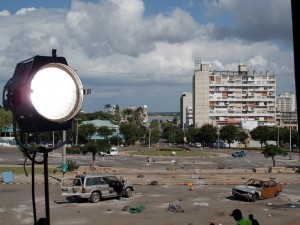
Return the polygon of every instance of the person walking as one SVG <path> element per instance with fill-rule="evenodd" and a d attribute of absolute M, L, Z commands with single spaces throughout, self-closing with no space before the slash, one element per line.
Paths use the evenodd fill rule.
<path fill-rule="evenodd" d="M 242 213 L 240 209 L 235 209 L 231 214 L 231 216 L 235 219 L 233 220 L 237 221 L 237 225 L 252 225 L 251 219 L 250 221 L 248 218 L 244 218 L 242 215 Z"/>
<path fill-rule="evenodd" d="M 252 225 L 260 225 L 258 221 L 255 219 L 254 218 L 253 214 L 249 214 L 249 216 L 248 217 L 250 221 L 251 219 Z"/>

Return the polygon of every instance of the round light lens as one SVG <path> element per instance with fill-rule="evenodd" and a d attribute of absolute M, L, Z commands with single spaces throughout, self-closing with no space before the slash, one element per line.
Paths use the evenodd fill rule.
<path fill-rule="evenodd" d="M 73 118 L 79 111 L 81 107 L 83 99 L 83 90 L 81 82 L 79 78 L 75 72 L 69 67 L 63 64 L 57 63 L 51 63 L 44 66 L 36 73 L 31 82 L 31 100 L 33 105 L 38 113 L 43 117 L 49 120 L 57 122 L 63 122 Z"/>

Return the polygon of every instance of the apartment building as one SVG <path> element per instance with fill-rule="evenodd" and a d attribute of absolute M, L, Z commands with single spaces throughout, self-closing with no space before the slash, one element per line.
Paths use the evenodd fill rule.
<path fill-rule="evenodd" d="M 289 93 L 283 93 L 285 94 L 281 94 L 276 97 L 276 118 L 277 126 L 289 128 L 290 127 L 293 129 L 298 130 L 298 123 L 296 102 L 296 98 L 295 94 Z"/>
<path fill-rule="evenodd" d="M 296 111 L 296 98 L 295 94 L 289 93 L 283 93 L 285 94 L 281 94 L 276 97 L 276 103 L 277 111 L 280 112 L 287 112 Z"/>
<path fill-rule="evenodd" d="M 268 71 L 264 73 L 249 72 L 246 65 L 239 65 L 237 71 L 209 71 L 209 64 L 200 64 L 200 67 L 194 71 L 193 82 L 193 122 L 195 127 L 200 127 L 205 124 L 210 123 L 214 125 L 237 124 L 241 124 L 242 121 L 257 121 L 259 125 L 265 125 L 274 126 L 276 109 L 275 105 L 276 95 L 276 79 L 275 74 L 269 74 Z"/>
<path fill-rule="evenodd" d="M 192 96 L 192 92 L 183 92 L 180 99 L 180 127 L 184 129 L 188 128 L 190 126 L 191 122 L 189 118 L 193 116 L 190 114 L 192 107 L 193 100 Z"/>

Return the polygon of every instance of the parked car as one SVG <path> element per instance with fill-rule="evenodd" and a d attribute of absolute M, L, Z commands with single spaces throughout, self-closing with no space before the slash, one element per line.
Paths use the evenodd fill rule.
<path fill-rule="evenodd" d="M 195 148 L 200 147 L 202 146 L 201 143 L 193 143 L 192 142 L 191 147 L 197 147 Z"/>
<path fill-rule="evenodd" d="M 220 141 L 217 141 L 213 143 L 212 142 L 209 146 L 213 148 L 224 148 L 225 146 L 225 142 L 222 140 L 218 140 Z"/>
<path fill-rule="evenodd" d="M 99 152 L 98 154 L 101 156 L 114 156 L 118 154 L 118 149 L 114 147 L 111 148 L 111 149 L 106 152 Z"/>
<path fill-rule="evenodd" d="M 243 185 L 239 185 L 233 188 L 232 191 L 232 195 L 233 195 L 235 199 L 240 199 L 239 198 L 254 202 L 258 199 L 264 199 L 268 198 L 277 197 L 282 190 L 282 184 L 277 183 L 273 180 L 266 180 L 250 179 Z"/>
<path fill-rule="evenodd" d="M 123 197 L 130 198 L 134 190 L 134 186 L 130 182 L 124 181 L 122 177 L 119 179 L 115 176 L 108 174 L 81 174 L 74 177 L 67 177 L 62 179 L 61 188 L 63 196 L 76 196 L 83 199 L 88 199 L 90 202 L 95 203 L 99 202 L 103 198 L 107 198 L 116 197 L 118 198 Z"/>
<path fill-rule="evenodd" d="M 246 153 L 243 151 L 240 151 L 230 154 L 234 157 L 242 157 L 246 156 Z"/>

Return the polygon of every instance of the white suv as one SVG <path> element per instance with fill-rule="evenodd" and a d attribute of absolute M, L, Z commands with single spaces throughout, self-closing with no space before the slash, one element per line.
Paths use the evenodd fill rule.
<path fill-rule="evenodd" d="M 101 156 L 113 156 L 118 155 L 118 149 L 114 147 L 111 148 L 111 149 L 106 152 L 99 152 L 98 154 Z"/>
<path fill-rule="evenodd" d="M 95 203 L 99 202 L 103 198 L 115 197 L 119 198 L 123 196 L 129 198 L 131 197 L 134 190 L 134 186 L 128 182 L 125 182 L 122 177 L 119 179 L 113 175 L 107 174 L 81 174 L 71 178 L 63 178 L 61 185 L 62 195 L 67 196 L 78 196 L 79 198 L 88 199 L 90 202 Z"/>

